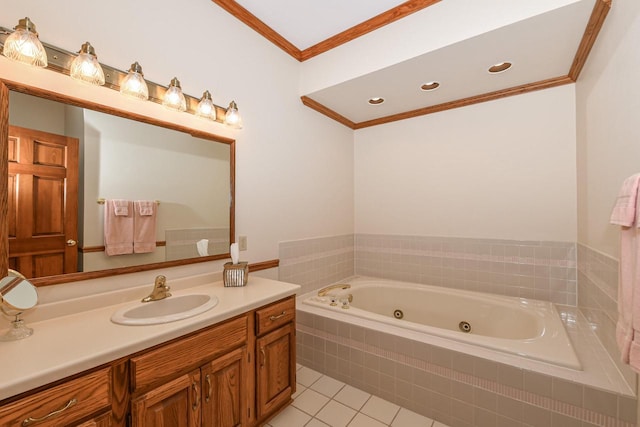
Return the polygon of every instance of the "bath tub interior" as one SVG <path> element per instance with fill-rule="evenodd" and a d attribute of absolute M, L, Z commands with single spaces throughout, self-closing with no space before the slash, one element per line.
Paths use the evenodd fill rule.
<path fill-rule="evenodd" d="M 516 355 L 575 370 L 582 370 L 581 365 L 555 306 L 550 302 L 497 295 L 402 282 L 358 277 L 345 283 L 349 285 L 348 289 L 336 288 L 320 298 L 316 290 L 300 297 L 302 304 L 319 308 L 326 311 L 329 316 L 351 316 L 379 323 L 382 331 L 385 326 L 398 327 L 423 334 L 474 345 L 504 353 Z"/>

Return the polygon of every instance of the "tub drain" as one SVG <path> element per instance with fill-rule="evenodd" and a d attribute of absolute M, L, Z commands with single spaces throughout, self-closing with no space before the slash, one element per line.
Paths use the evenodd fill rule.
<path fill-rule="evenodd" d="M 459 324 L 459 328 L 462 332 L 467 333 L 471 332 L 471 324 L 465 321 L 461 321 Z"/>
<path fill-rule="evenodd" d="M 402 319 L 404 316 L 403 311 L 398 309 L 396 309 L 393 314 L 396 319 Z"/>

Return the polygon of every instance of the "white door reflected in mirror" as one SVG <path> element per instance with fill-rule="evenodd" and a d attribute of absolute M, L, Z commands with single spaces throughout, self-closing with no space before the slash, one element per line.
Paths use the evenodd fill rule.
<path fill-rule="evenodd" d="M 12 318 L 10 329 L 4 334 L 0 336 L 0 341 L 12 341 L 25 338 L 33 334 L 33 329 L 26 327 L 24 320 L 20 319 L 20 315 L 25 311 L 31 309 L 37 305 L 38 297 L 36 288 L 21 274 L 13 270 L 9 270 L 9 275 L 0 280 L 0 310 L 7 316 Z"/>

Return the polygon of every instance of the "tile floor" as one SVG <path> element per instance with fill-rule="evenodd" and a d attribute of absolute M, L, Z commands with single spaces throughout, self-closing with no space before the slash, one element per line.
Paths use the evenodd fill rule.
<path fill-rule="evenodd" d="M 415 413 L 404 408 L 329 377 L 311 369 L 297 364 L 297 390 L 293 397 L 295 401 L 265 425 L 269 427 L 402 427 L 448 427 L 443 424 Z"/>

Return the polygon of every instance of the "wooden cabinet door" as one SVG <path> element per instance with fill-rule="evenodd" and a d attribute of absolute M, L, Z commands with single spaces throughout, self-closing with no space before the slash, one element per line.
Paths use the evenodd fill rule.
<path fill-rule="evenodd" d="M 256 345 L 258 362 L 257 377 L 257 405 L 258 417 L 265 416 L 290 400 L 295 383 L 295 330 L 293 322 L 273 331 L 257 340 Z"/>
<path fill-rule="evenodd" d="M 184 375 L 155 388 L 133 400 L 131 406 L 132 427 L 199 427 L 201 418 L 201 406 L 200 371 L 198 370 Z"/>
<path fill-rule="evenodd" d="M 233 427 L 247 425 L 248 412 L 247 380 L 248 364 L 246 347 L 242 347 L 209 363 L 201 369 L 202 391 L 202 415 L 203 425 L 207 427 Z"/>

